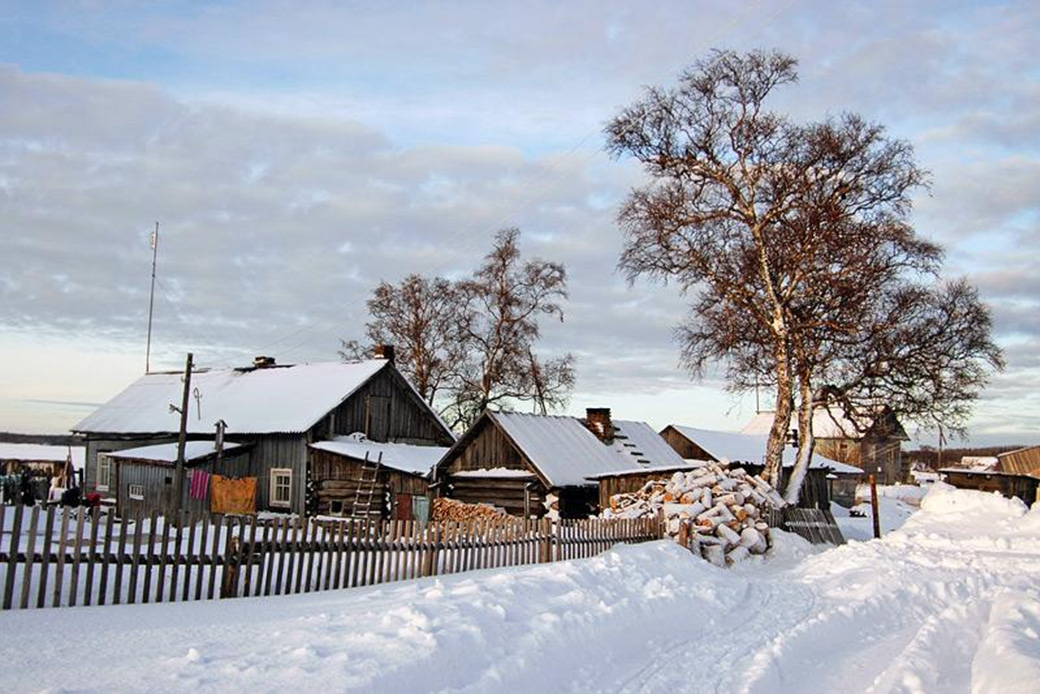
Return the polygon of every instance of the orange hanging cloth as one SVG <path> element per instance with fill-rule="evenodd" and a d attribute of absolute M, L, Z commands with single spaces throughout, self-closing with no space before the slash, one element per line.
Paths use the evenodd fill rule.
<path fill-rule="evenodd" d="M 255 514 L 256 510 L 257 486 L 257 478 L 253 477 L 238 479 L 233 479 L 214 474 L 211 478 L 211 512 L 222 514 Z"/>

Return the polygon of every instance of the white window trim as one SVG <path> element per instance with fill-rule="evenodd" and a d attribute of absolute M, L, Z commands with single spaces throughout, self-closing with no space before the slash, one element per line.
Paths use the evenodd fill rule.
<path fill-rule="evenodd" d="M 105 453 L 99 452 L 97 456 L 97 477 L 95 487 L 98 492 L 106 492 L 110 491 L 112 474 L 113 460 Z M 102 473 L 102 466 L 103 462 L 105 473 L 103 477 Z M 101 482 L 104 478 L 104 483 Z"/>
<path fill-rule="evenodd" d="M 133 500 L 144 500 L 145 496 L 145 492 L 144 485 L 138 484 L 128 484 L 128 497 Z"/>
<path fill-rule="evenodd" d="M 284 508 L 291 508 L 292 496 L 292 478 L 293 476 L 291 468 L 271 468 L 269 474 L 269 504 L 271 507 Z M 285 476 L 289 477 L 288 494 L 288 500 L 278 500 L 275 498 L 277 485 L 276 484 L 276 477 Z"/>

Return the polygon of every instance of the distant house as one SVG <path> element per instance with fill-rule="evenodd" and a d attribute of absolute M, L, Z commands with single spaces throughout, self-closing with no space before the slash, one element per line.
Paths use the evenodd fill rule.
<path fill-rule="evenodd" d="M 901 444 L 910 438 L 890 407 L 882 406 L 869 411 L 862 411 L 853 418 L 847 417 L 839 407 L 833 406 L 828 408 L 818 408 L 814 414 L 812 424 L 815 441 L 815 452 L 833 460 L 861 468 L 866 474 L 875 473 L 880 484 L 894 484 L 908 478 L 909 472 L 903 465 Z M 741 431 L 746 434 L 768 435 L 773 423 L 774 412 L 763 412 L 756 415 Z M 797 420 L 793 417 L 791 421 L 792 432 L 797 432 Z"/>
<path fill-rule="evenodd" d="M 663 472 L 690 468 L 645 422 L 612 420 L 609 408 L 590 408 L 585 419 L 563 416 L 485 412 L 437 464 L 435 476 L 438 494 L 471 503 L 489 503 L 503 508 L 513 516 L 540 517 L 549 512 L 565 518 L 585 517 L 600 507 L 600 476 Z"/>
<path fill-rule="evenodd" d="M 972 460 L 968 466 L 963 458 L 960 466 L 943 468 L 940 473 L 946 482 L 956 487 L 991 492 L 996 491 L 1010 498 L 1015 496 L 1029 505 L 1040 500 L 1040 446 L 1030 446 L 998 454 L 995 458 L 989 458 L 982 460 Z"/>
<path fill-rule="evenodd" d="M 257 509 L 305 513 L 311 499 L 307 489 L 322 481 L 311 476 L 311 444 L 358 432 L 375 442 L 447 447 L 455 441 L 451 432 L 393 365 L 393 349 L 386 348 L 383 358 L 351 363 L 324 363 L 283 366 L 261 357 L 253 367 L 192 372 L 187 433 L 190 440 L 213 442 L 215 422 L 225 421 L 227 442 L 249 446 L 245 463 L 234 456 L 226 461 L 227 469 L 209 468 L 219 474 L 257 478 Z M 119 473 L 123 462 L 117 452 L 176 442 L 180 417 L 169 406 L 181 402 L 182 372 L 146 374 L 74 427 L 86 440 L 86 488 L 113 497 L 128 496 L 128 475 Z M 168 484 L 169 459 L 153 461 L 151 474 Z M 138 458 L 126 461 L 126 466 L 149 466 L 146 461 Z"/>
<path fill-rule="evenodd" d="M 674 424 L 666 427 L 659 434 L 684 459 L 727 461 L 732 465 L 743 467 L 755 475 L 763 472 L 768 435 L 716 431 Z M 854 497 L 856 484 L 865 472 L 860 468 L 814 453 L 798 505 L 809 508 L 817 507 L 828 511 L 831 499 L 850 505 Z M 798 450 L 787 445 L 783 452 L 783 464 L 782 487 L 786 479 L 786 474 L 793 468 Z"/>

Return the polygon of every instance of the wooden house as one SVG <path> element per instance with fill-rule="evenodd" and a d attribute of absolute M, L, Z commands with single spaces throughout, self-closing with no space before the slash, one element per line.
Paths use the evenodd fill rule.
<path fill-rule="evenodd" d="M 429 509 L 429 480 L 433 467 L 448 451 L 447 447 L 375 442 L 358 433 L 310 444 L 311 472 L 314 489 L 311 512 L 321 515 L 392 518 L 400 520 L 427 520 Z M 375 503 L 355 509 L 355 503 L 367 496 L 370 488 Z M 367 483 L 370 474 L 374 474 L 374 484 Z"/>
<path fill-rule="evenodd" d="M 875 474 L 878 482 L 882 484 L 893 484 L 908 480 L 910 471 L 903 465 L 901 443 L 910 439 L 892 409 L 887 406 L 880 406 L 869 410 L 863 409 L 853 417 L 848 417 L 837 405 L 827 408 L 818 408 L 814 413 L 812 424 L 815 443 L 814 452 L 833 460 L 860 468 L 867 474 Z M 772 412 L 763 412 L 756 415 L 741 432 L 746 434 L 767 435 L 771 429 L 774 416 Z M 792 432 L 797 432 L 797 419 L 791 418 Z"/>
<path fill-rule="evenodd" d="M 732 465 L 742 467 L 752 474 L 759 474 L 763 471 L 768 434 L 748 434 L 708 430 L 672 424 L 660 432 L 661 437 L 684 459 L 706 460 L 719 462 L 726 460 Z M 799 501 L 799 507 L 829 510 L 831 499 L 851 506 L 855 493 L 855 488 L 865 472 L 860 468 L 840 462 L 814 452 Z M 781 477 L 781 489 L 786 482 L 787 476 L 794 465 L 797 455 L 797 448 L 786 447 L 783 453 L 783 471 Z"/>
<path fill-rule="evenodd" d="M 585 419 L 563 416 L 485 412 L 437 464 L 435 475 L 437 491 L 441 495 L 471 503 L 487 503 L 503 508 L 513 516 L 540 517 L 546 514 L 567 518 L 585 517 L 598 511 L 600 483 L 595 478 L 606 474 L 686 469 L 690 467 L 644 422 L 611 420 L 609 408 L 590 408 Z"/>
<path fill-rule="evenodd" d="M 446 447 L 455 441 L 451 432 L 393 365 L 392 350 L 384 349 L 384 358 L 348 363 L 323 363 L 282 366 L 267 358 L 258 358 L 254 367 L 216 370 L 201 369 L 192 373 L 187 433 L 190 440 L 214 440 L 214 424 L 221 419 L 226 425 L 225 439 L 230 443 L 249 444 L 245 475 L 257 478 L 257 509 L 304 513 L 308 510 L 309 490 L 317 481 L 311 475 L 311 443 L 360 432 L 374 442 L 393 442 Z M 182 372 L 148 373 L 74 427 L 86 442 L 86 488 L 116 499 L 127 479 L 118 474 L 119 458 L 111 455 L 120 451 L 176 441 L 180 418 L 169 406 L 181 402 Z"/>

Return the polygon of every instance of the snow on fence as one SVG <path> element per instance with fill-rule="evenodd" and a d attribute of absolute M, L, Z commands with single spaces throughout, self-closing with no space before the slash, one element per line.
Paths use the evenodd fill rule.
<path fill-rule="evenodd" d="M 474 522 L 431 522 L 334 519 L 227 517 L 180 514 L 180 523 L 167 522 L 160 514 L 134 520 L 96 509 L 50 507 L 0 506 L 0 609 L 186 601 L 219 598 L 266 596 L 356 587 L 434 575 L 590 557 L 618 543 L 639 543 L 664 537 L 660 519 L 525 520 L 506 517 Z"/>

